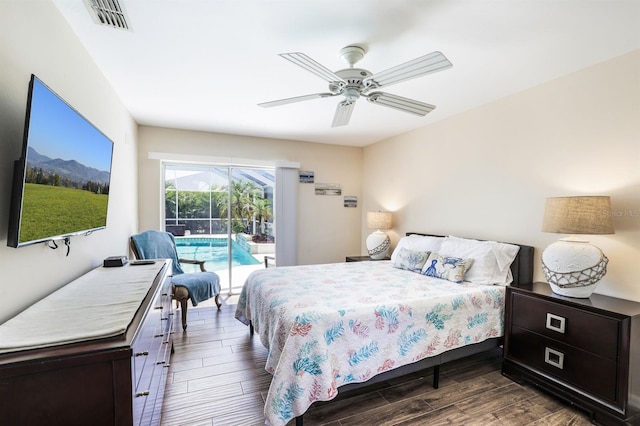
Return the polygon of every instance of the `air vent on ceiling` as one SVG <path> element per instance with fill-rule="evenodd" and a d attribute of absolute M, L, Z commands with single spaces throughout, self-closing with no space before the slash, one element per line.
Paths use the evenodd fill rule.
<path fill-rule="evenodd" d="M 130 29 L 129 25 L 126 19 L 125 13 L 118 0 L 84 0 L 93 18 L 96 23 L 114 28 L 123 29 Z"/>

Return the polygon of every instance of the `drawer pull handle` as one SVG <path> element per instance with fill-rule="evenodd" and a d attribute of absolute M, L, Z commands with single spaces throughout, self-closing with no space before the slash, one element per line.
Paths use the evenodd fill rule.
<path fill-rule="evenodd" d="M 556 350 L 546 347 L 545 348 L 545 363 L 549 364 L 557 368 L 563 369 L 564 359 L 564 354 Z"/>
<path fill-rule="evenodd" d="M 148 391 L 142 391 L 144 392 L 139 392 L 134 395 L 137 397 L 147 396 L 151 393 Z"/>
<path fill-rule="evenodd" d="M 550 330 L 558 332 L 564 334 L 565 332 L 566 318 L 556 315 L 547 312 L 546 319 L 546 328 Z"/>
<path fill-rule="evenodd" d="M 147 351 L 142 351 L 144 352 L 139 352 L 135 353 L 135 357 L 144 356 L 146 356 L 150 353 Z"/>

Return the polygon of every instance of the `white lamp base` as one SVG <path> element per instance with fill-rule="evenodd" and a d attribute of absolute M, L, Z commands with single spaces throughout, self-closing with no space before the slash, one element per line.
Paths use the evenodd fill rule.
<path fill-rule="evenodd" d="M 547 247 L 542 254 L 542 266 L 544 274 L 554 293 L 570 297 L 581 298 L 588 298 L 592 294 L 601 278 L 606 274 L 606 267 L 608 260 L 601 250 L 585 241 L 577 240 L 560 240 Z"/>
<path fill-rule="evenodd" d="M 368 236 L 366 240 L 366 246 L 371 259 L 378 260 L 384 259 L 390 246 L 390 239 L 383 231 L 377 230 Z"/>

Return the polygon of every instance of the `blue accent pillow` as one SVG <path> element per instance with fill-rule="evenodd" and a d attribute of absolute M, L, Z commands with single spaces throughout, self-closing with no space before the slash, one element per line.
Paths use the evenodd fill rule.
<path fill-rule="evenodd" d="M 431 252 L 422 269 L 421 272 L 424 275 L 436 278 L 443 279 L 457 283 L 461 283 L 464 279 L 465 272 L 473 265 L 473 259 L 466 259 L 450 256 L 444 256 L 437 253 Z"/>
<path fill-rule="evenodd" d="M 397 268 L 419 273 L 421 272 L 429 256 L 430 252 L 426 251 L 415 251 L 404 248 L 401 248 L 398 252 L 392 265 Z"/>

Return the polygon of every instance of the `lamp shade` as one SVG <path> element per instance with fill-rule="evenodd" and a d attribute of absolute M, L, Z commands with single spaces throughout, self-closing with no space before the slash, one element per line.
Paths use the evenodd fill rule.
<path fill-rule="evenodd" d="M 391 229 L 392 223 L 392 214 L 389 212 L 367 212 L 367 227 L 371 229 L 386 230 Z"/>
<path fill-rule="evenodd" d="M 546 232 L 566 234 L 613 234 L 614 230 L 611 216 L 609 213 L 611 209 L 610 204 L 610 197 L 606 196 L 576 196 L 572 197 L 561 197 L 547 198 L 546 203 L 542 227 L 542 231 Z"/>

